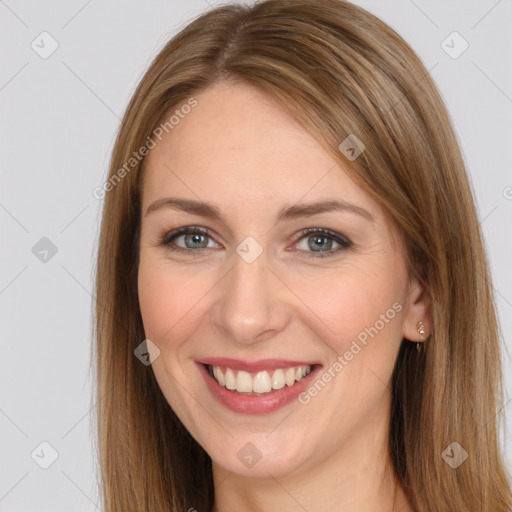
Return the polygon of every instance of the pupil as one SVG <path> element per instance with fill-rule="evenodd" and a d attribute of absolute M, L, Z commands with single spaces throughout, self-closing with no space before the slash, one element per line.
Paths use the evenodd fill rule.
<path fill-rule="evenodd" d="M 321 243 L 326 241 L 330 241 L 330 239 L 328 237 L 324 236 L 317 236 L 315 237 L 314 238 L 314 244 L 321 247 L 323 245 L 325 245 Z"/>
<path fill-rule="evenodd" d="M 200 244 L 200 238 L 204 235 L 200 234 L 193 234 L 188 236 L 192 237 L 192 243 L 195 244 L 197 243 Z"/>

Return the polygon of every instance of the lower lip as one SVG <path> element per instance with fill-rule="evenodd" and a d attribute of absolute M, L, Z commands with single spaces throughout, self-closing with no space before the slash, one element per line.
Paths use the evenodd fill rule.
<path fill-rule="evenodd" d="M 298 395 L 307 389 L 313 377 L 321 370 L 321 366 L 316 366 L 312 370 L 305 378 L 291 386 L 286 386 L 283 388 L 261 396 L 248 396 L 233 392 L 220 385 L 209 373 L 207 367 L 201 363 L 196 363 L 200 372 L 203 376 L 210 392 L 217 401 L 232 411 L 245 414 L 264 414 L 273 412 L 284 407 L 297 399 Z"/>

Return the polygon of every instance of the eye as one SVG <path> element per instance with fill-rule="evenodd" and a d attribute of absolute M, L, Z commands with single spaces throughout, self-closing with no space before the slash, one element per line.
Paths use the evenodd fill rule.
<path fill-rule="evenodd" d="M 160 244 L 167 247 L 173 251 L 188 253 L 199 252 L 195 249 L 204 249 L 208 248 L 208 238 L 211 238 L 211 234 L 208 229 L 194 226 L 177 229 L 165 235 Z M 184 247 L 177 245 L 175 241 L 181 238 L 183 238 Z M 214 245 L 216 248 L 217 244 Z"/>
<path fill-rule="evenodd" d="M 301 253 L 305 254 L 301 257 L 311 258 L 328 257 L 337 254 L 350 248 L 353 244 L 349 239 L 342 235 L 327 229 L 321 228 L 308 228 L 301 231 L 298 238 L 299 242 L 294 244 L 298 246 L 302 243 L 306 242 L 305 246 L 299 248 Z M 194 253 L 198 254 L 200 249 L 207 249 L 220 247 L 212 239 L 210 230 L 196 226 L 190 226 L 174 230 L 166 234 L 159 244 L 166 247 L 170 250 L 190 254 Z M 181 238 L 186 247 L 180 246 L 175 242 Z M 208 246 L 208 238 L 213 244 L 213 246 Z M 333 243 L 339 246 L 333 249 Z"/>
<path fill-rule="evenodd" d="M 329 257 L 339 253 L 348 249 L 352 246 L 352 242 L 349 239 L 342 235 L 327 229 L 321 228 L 308 228 L 300 232 L 300 243 L 306 242 L 300 250 L 305 253 L 304 257 L 310 258 Z M 332 250 L 333 243 L 340 246 Z"/>

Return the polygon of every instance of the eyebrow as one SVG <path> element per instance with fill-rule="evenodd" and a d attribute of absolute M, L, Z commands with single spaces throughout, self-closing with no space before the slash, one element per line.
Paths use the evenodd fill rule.
<path fill-rule="evenodd" d="M 371 222 L 375 221 L 374 217 L 366 210 L 352 203 L 342 200 L 329 199 L 313 203 L 299 204 L 284 207 L 280 210 L 277 216 L 277 222 L 334 211 L 354 213 L 359 215 Z M 146 211 L 146 216 L 151 213 L 163 209 L 171 209 L 178 210 L 208 218 L 215 219 L 225 223 L 221 213 L 218 207 L 210 203 L 189 199 L 168 197 L 159 199 L 149 205 Z"/>

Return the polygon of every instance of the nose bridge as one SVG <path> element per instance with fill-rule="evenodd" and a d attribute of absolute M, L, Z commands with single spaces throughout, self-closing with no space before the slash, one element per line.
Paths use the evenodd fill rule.
<path fill-rule="evenodd" d="M 282 286 L 269 268 L 270 263 L 267 251 L 252 237 L 248 237 L 239 244 L 233 257 L 233 265 L 222 288 L 215 320 L 219 328 L 223 330 L 236 342 L 249 344 L 263 340 L 283 329 L 286 322 L 286 307 L 279 298 L 280 294 L 276 287 Z"/>

